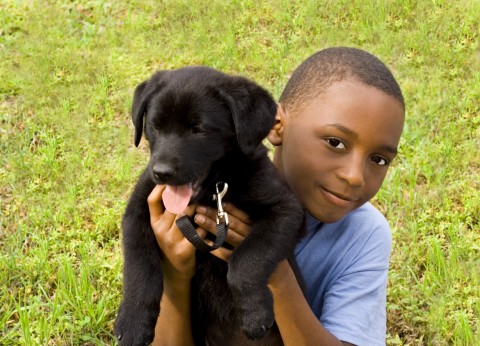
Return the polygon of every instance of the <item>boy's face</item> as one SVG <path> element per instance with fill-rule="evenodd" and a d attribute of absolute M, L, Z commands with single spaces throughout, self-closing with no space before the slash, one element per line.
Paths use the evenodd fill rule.
<path fill-rule="evenodd" d="M 280 105 L 275 126 L 268 138 L 276 147 L 274 162 L 282 177 L 294 191 L 308 211 L 318 220 L 329 223 L 337 221 L 345 215 L 370 200 L 378 191 L 385 177 L 390 162 L 394 159 L 404 123 L 404 109 L 398 100 L 373 87 L 362 84 L 356 81 L 347 80 L 335 83 L 313 101 L 292 113 Z"/>

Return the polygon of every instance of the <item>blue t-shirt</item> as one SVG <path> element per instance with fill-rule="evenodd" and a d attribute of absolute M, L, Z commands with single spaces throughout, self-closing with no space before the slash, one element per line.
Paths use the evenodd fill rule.
<path fill-rule="evenodd" d="M 325 328 L 340 340 L 357 345 L 385 345 L 386 333 L 386 286 L 391 246 L 391 233 L 388 223 L 382 214 L 369 203 L 348 214 L 336 223 L 324 224 L 307 214 L 307 232 L 297 245 L 295 251 L 296 259 L 305 283 L 307 300 L 314 313 Z"/>

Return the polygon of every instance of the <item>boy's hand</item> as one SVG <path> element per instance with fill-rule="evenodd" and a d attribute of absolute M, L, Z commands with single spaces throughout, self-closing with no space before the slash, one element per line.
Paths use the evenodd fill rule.
<path fill-rule="evenodd" d="M 176 215 L 169 212 L 164 208 L 162 201 L 162 194 L 165 189 L 165 185 L 157 185 L 148 197 L 148 202 L 151 220 L 151 225 L 160 248 L 162 251 L 162 261 L 165 278 L 176 282 L 180 281 L 190 281 L 195 272 L 195 248 L 183 235 L 176 225 L 175 220 L 184 215 L 192 216 L 195 210 L 195 206 L 188 206 L 181 215 Z M 208 232 L 198 227 L 197 231 L 201 238 L 205 238 Z"/>
<path fill-rule="evenodd" d="M 151 225 L 160 248 L 162 251 L 162 262 L 164 269 L 164 274 L 167 279 L 180 280 L 190 280 L 193 276 L 195 272 L 195 248 L 183 235 L 176 225 L 175 221 L 183 215 L 193 216 L 196 211 L 195 221 L 200 227 L 195 230 L 203 240 L 209 232 L 216 235 L 216 222 L 217 210 L 209 207 L 201 206 L 190 206 L 186 208 L 182 214 L 176 215 L 169 212 L 164 208 L 162 201 L 162 194 L 165 189 L 165 185 L 157 185 L 148 197 L 148 202 L 151 220 Z M 229 221 L 229 227 L 226 242 L 236 248 L 250 232 L 251 222 L 248 215 L 228 202 L 223 209 L 228 213 Z M 222 247 L 213 251 L 212 254 L 223 260 L 228 261 L 233 251 Z M 213 244 L 208 239 L 207 243 Z"/>
<path fill-rule="evenodd" d="M 226 242 L 234 247 L 234 248 L 241 244 L 241 243 L 250 232 L 251 228 L 251 221 L 248 215 L 231 204 L 226 202 L 224 209 L 228 214 L 229 222 L 229 227 L 226 239 Z M 216 235 L 216 221 L 217 211 L 216 209 L 204 206 L 197 206 L 195 212 L 196 210 L 195 222 L 202 228 L 198 229 L 205 233 L 199 233 L 202 238 L 205 238 L 206 231 Z M 211 253 L 224 261 L 228 261 L 233 251 L 223 247 L 221 247 L 211 252 Z M 214 243 L 207 240 L 210 245 Z"/>

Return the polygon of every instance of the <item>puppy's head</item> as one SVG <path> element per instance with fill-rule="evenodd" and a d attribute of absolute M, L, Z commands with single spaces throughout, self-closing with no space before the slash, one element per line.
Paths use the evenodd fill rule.
<path fill-rule="evenodd" d="M 192 191 L 184 193 L 194 193 L 208 175 L 212 164 L 232 151 L 237 150 L 248 156 L 252 154 L 273 126 L 276 110 L 276 103 L 268 92 L 253 82 L 242 77 L 229 76 L 211 68 L 203 67 L 188 67 L 180 69 L 158 72 L 137 87 L 135 91 L 132 109 L 132 118 L 135 128 L 135 146 L 139 144 L 143 132 L 150 144 L 151 156 L 149 168 L 155 183 L 178 187 L 190 186 Z"/>

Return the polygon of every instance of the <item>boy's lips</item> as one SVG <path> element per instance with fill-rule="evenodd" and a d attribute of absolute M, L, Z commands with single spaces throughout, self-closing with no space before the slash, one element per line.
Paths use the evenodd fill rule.
<path fill-rule="evenodd" d="M 331 191 L 321 186 L 321 190 L 328 201 L 338 206 L 343 208 L 352 206 L 353 205 L 357 202 L 357 199 L 341 194 Z"/>

